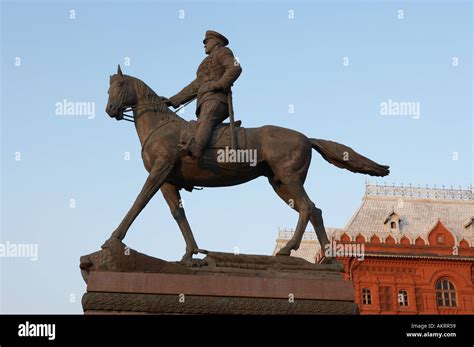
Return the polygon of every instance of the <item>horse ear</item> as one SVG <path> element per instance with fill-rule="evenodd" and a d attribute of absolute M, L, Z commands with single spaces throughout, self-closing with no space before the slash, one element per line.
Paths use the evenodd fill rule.
<path fill-rule="evenodd" d="M 117 74 L 119 74 L 121 77 L 123 75 L 120 65 L 118 65 Z"/>

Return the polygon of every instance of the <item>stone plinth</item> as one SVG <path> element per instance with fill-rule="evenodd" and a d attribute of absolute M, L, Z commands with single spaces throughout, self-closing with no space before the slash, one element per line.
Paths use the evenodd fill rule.
<path fill-rule="evenodd" d="M 87 290 L 82 299 L 83 309 L 86 314 L 116 313 L 121 314 L 357 314 L 352 283 L 342 278 L 340 264 L 312 264 L 300 258 L 279 256 L 241 255 L 213 252 L 209 252 L 203 260 L 197 260 L 193 267 L 150 257 L 127 248 L 122 243 L 118 242 L 105 249 L 81 258 L 82 275 L 87 283 Z"/>

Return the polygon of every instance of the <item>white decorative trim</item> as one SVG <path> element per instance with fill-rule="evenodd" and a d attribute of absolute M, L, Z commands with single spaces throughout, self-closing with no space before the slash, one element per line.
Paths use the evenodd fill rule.
<path fill-rule="evenodd" d="M 371 184 L 366 181 L 366 187 L 365 196 L 395 196 L 404 197 L 425 198 L 443 200 L 460 200 L 464 201 L 469 200 L 474 200 L 474 192 L 472 186 L 470 186 L 466 189 L 459 188 L 455 189 L 452 187 L 448 189 L 443 186 L 443 188 L 431 188 L 427 186 L 425 188 L 417 187 L 413 187 L 412 185 L 406 186 L 386 185 Z"/>

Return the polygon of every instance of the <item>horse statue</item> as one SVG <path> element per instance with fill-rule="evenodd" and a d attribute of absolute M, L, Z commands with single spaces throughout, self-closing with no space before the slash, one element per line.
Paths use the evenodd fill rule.
<path fill-rule="evenodd" d="M 381 165 L 359 154 L 347 146 L 331 141 L 306 137 L 302 133 L 282 127 L 267 125 L 256 128 L 239 129 L 245 136 L 245 148 L 256 151 L 258 159 L 255 164 L 216 162 L 216 148 L 208 148 L 198 161 L 187 156 L 182 158 L 178 153 L 178 145 L 190 123 L 180 117 L 166 106 L 166 98 L 158 96 L 150 87 L 137 78 L 123 74 L 119 66 L 117 74 L 110 76 L 109 98 L 105 109 L 109 116 L 118 120 L 122 119 L 127 108 L 131 108 L 136 129 L 142 148 L 142 157 L 145 167 L 149 174 L 137 198 L 119 225 L 101 248 L 107 248 L 111 242 L 124 239 L 128 230 L 135 219 L 157 191 L 161 191 L 183 235 L 187 247 L 180 262 L 188 265 L 193 263 L 193 254 L 208 252 L 204 250 L 199 249 L 180 202 L 180 189 L 196 187 L 222 187 L 243 184 L 264 175 L 276 193 L 283 201 L 298 212 L 299 216 L 294 235 L 276 255 L 289 256 L 292 250 L 298 250 L 308 222 L 313 225 L 322 249 L 329 243 L 322 218 L 322 211 L 312 202 L 304 188 L 304 184 L 311 161 L 312 149 L 316 150 L 325 160 L 336 166 L 353 172 L 377 176 L 385 176 L 389 174 L 389 166 Z M 220 125 L 225 129 L 229 125 Z"/>

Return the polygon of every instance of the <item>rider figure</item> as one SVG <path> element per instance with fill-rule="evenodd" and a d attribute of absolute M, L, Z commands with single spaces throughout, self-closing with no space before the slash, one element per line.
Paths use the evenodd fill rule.
<path fill-rule="evenodd" d="M 197 106 L 196 110 L 197 120 L 197 130 L 195 136 L 184 146 L 179 149 L 180 156 L 189 155 L 195 159 L 199 159 L 210 139 L 215 126 L 222 122 L 229 116 L 228 103 L 228 94 L 232 85 L 237 79 L 241 73 L 242 69 L 230 49 L 226 47 L 229 43 L 228 39 L 220 33 L 214 31 L 208 30 L 203 41 L 206 55 L 208 55 L 201 63 L 198 68 L 196 79 L 178 93 L 168 100 L 168 105 L 176 108 L 187 102 L 197 98 Z"/>

